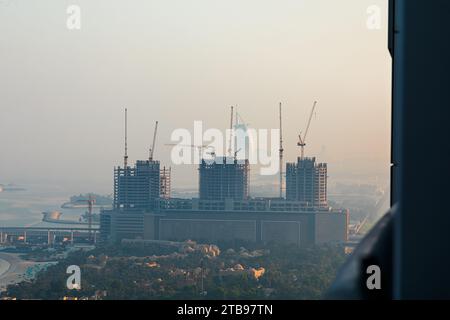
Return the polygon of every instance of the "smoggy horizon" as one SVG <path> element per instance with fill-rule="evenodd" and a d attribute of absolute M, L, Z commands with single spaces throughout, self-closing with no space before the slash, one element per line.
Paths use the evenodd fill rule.
<path fill-rule="evenodd" d="M 160 121 L 154 158 L 166 166 L 172 166 L 173 188 L 191 188 L 197 185 L 197 167 L 190 165 L 175 166 L 171 162 L 170 136 L 174 130 L 182 128 L 193 130 L 194 121 L 202 119 L 204 128 L 228 129 L 230 106 L 234 105 L 249 127 L 260 129 L 278 129 L 278 103 L 283 102 L 284 161 L 294 161 L 299 154 L 296 137 L 305 127 L 314 100 L 318 101 L 317 110 L 312 120 L 305 153 L 329 164 L 330 181 L 354 180 L 362 183 L 388 179 L 389 174 L 391 62 L 387 48 L 387 1 L 348 0 L 343 3 L 321 0 L 287 1 L 282 4 L 274 1 L 180 1 L 137 1 L 133 7 L 122 1 L 76 1 L 81 10 L 81 30 L 69 30 L 66 25 L 68 1 L 38 3 L 16 0 L 0 3 L 0 111 L 0 144 L 2 151 L 0 183 L 58 184 L 71 190 L 109 193 L 112 189 L 113 167 L 123 164 L 123 110 L 128 107 L 129 163 L 147 158 L 155 121 Z M 381 29 L 367 29 L 367 7 L 377 4 L 381 9 Z M 252 168 L 252 182 L 277 183 L 277 175 L 259 178 L 257 167 Z"/>

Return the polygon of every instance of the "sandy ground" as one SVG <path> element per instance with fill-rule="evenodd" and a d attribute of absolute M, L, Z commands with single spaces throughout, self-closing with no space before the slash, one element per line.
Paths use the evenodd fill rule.
<path fill-rule="evenodd" d="M 10 266 L 9 262 L 5 261 L 7 260 L 0 259 L 0 277 L 6 272 L 9 270 Z"/>
<path fill-rule="evenodd" d="M 0 292 L 5 290 L 6 286 L 10 284 L 17 283 L 23 280 L 26 271 L 29 267 L 34 265 L 35 263 L 30 261 L 26 261 L 21 259 L 18 254 L 4 253 L 0 252 L 0 269 Z"/>

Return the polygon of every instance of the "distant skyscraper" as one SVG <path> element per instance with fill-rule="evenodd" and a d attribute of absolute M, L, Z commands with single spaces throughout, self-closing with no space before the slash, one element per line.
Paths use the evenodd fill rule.
<path fill-rule="evenodd" d="M 144 161 L 137 161 L 135 167 L 131 167 L 123 168 L 119 167 L 114 169 L 114 209 L 129 209 L 150 210 L 154 208 L 156 201 L 160 196 L 160 165 L 159 161 L 152 161 L 146 160 Z"/>
<path fill-rule="evenodd" d="M 303 202 L 309 206 L 323 208 L 328 206 L 327 199 L 327 163 L 316 163 L 315 157 L 311 158 L 298 158 L 296 163 L 286 163 L 286 200 L 299 201 Z"/>
<path fill-rule="evenodd" d="M 249 196 L 249 164 L 248 160 L 237 160 L 233 158 L 218 157 L 211 161 L 202 160 L 199 170 L 199 195 L 201 200 L 222 200 L 226 199 L 243 200 L 247 199 Z"/>

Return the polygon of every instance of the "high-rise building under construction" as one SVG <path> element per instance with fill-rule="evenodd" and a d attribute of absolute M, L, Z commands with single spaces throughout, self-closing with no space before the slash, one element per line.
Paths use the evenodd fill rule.
<path fill-rule="evenodd" d="M 161 183 L 160 174 L 160 162 L 152 160 L 139 160 L 134 167 L 127 166 L 126 168 L 119 167 L 114 169 L 114 209 L 141 210 L 149 210 L 154 208 L 156 200 L 160 197 L 160 187 Z"/>
<path fill-rule="evenodd" d="M 307 206 L 311 207 L 324 208 L 328 207 L 327 198 L 327 163 L 316 163 L 315 157 L 309 158 L 303 158 L 299 157 L 296 163 L 286 163 L 286 200 L 297 201 L 303 202 Z"/>
<path fill-rule="evenodd" d="M 241 159 L 239 155 L 239 147 L 232 158 L 232 149 L 228 150 L 228 157 L 216 157 L 213 152 L 214 159 L 203 159 L 199 167 L 199 199 L 171 198 L 171 170 L 160 166 L 160 162 L 153 160 L 154 141 L 150 150 L 149 160 L 136 162 L 134 167 L 128 166 L 127 142 L 125 133 L 125 143 L 124 166 L 114 169 L 114 209 L 101 211 L 100 218 L 100 235 L 102 241 L 113 243 L 127 239 L 139 241 L 185 241 L 189 239 L 197 241 L 230 241 L 241 240 L 262 243 L 274 242 L 307 246 L 314 244 L 347 242 L 348 211 L 332 209 L 327 206 L 327 164 L 315 164 L 315 158 L 306 158 L 300 157 L 296 163 L 287 164 L 286 175 L 286 199 L 282 198 L 282 191 L 279 198 L 251 198 L 249 194 L 249 161 Z M 300 146 L 304 147 L 305 135 L 301 140 Z M 280 190 L 282 190 L 282 179 L 280 179 Z"/>
<path fill-rule="evenodd" d="M 201 200 L 222 200 L 226 199 L 241 200 L 245 200 L 249 198 L 249 160 L 239 160 L 235 158 L 227 157 L 217 157 L 213 160 L 202 160 L 199 169 L 199 196 Z"/>
<path fill-rule="evenodd" d="M 160 198 L 165 199 L 169 199 L 171 196 L 171 167 L 167 168 L 164 166 L 160 171 Z"/>

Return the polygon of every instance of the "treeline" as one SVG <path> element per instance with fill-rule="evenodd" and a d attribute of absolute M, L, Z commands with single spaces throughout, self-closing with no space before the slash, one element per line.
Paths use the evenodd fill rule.
<path fill-rule="evenodd" d="M 159 245 L 119 245 L 102 247 L 88 252 L 79 251 L 70 254 L 68 258 L 40 273 L 33 282 L 23 282 L 17 285 L 9 286 L 5 295 L 22 299 L 60 299 L 65 296 L 92 297 L 101 292 L 105 292 L 103 299 L 283 299 L 320 299 L 333 280 L 339 267 L 343 264 L 345 257 L 343 246 L 323 246 L 307 248 L 274 244 L 262 247 L 255 244 L 236 243 L 227 245 L 223 243 L 218 245 L 222 251 L 218 257 L 211 258 L 199 251 L 183 254 L 177 253 L 179 248 Z M 67 290 L 66 285 L 67 277 L 66 268 L 70 265 L 77 265 L 81 267 L 81 290 Z M 220 271 L 241 264 L 246 269 L 263 267 L 265 271 L 264 275 L 258 279 L 245 272 L 234 275 L 225 275 Z M 243 244 L 247 250 L 264 250 L 264 255 L 250 257 L 241 255 Z M 166 257 L 157 260 L 157 266 L 146 264 L 153 259 L 146 258 L 136 259 L 130 257 L 148 257 L 153 255 Z M 234 253 L 228 250 L 233 247 Z"/>

